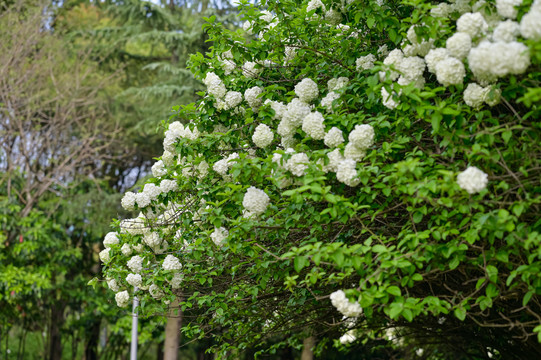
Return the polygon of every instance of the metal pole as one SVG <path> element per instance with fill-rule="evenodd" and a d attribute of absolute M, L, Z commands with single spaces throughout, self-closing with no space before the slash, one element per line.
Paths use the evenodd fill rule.
<path fill-rule="evenodd" d="M 137 309 L 139 302 L 138 298 L 135 295 L 133 301 L 132 318 L 132 322 L 131 343 L 130 356 L 130 360 L 137 360 L 138 335 L 138 318 Z M 135 287 L 133 292 L 137 292 L 138 288 L 136 287 Z"/>

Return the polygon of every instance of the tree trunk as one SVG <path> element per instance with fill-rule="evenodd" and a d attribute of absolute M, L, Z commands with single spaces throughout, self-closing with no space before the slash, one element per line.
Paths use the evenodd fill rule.
<path fill-rule="evenodd" d="M 87 360 L 98 360 L 98 342 L 100 334 L 100 320 L 93 322 L 90 328 L 86 332 L 85 336 L 85 340 L 84 359 Z"/>
<path fill-rule="evenodd" d="M 311 336 L 306 338 L 303 341 L 303 348 L 301 356 L 301 360 L 313 360 L 313 349 L 315 346 L 315 337 Z"/>
<path fill-rule="evenodd" d="M 164 360 L 178 360 L 178 353 L 180 338 L 180 331 L 182 324 L 182 312 L 179 306 L 179 301 L 175 300 L 171 305 L 169 309 L 168 318 L 165 330 L 164 356 Z"/>
<path fill-rule="evenodd" d="M 49 332 L 49 360 L 62 360 L 62 351 L 61 334 L 60 330 L 64 322 L 64 304 L 55 304 L 51 309 L 51 320 Z"/>

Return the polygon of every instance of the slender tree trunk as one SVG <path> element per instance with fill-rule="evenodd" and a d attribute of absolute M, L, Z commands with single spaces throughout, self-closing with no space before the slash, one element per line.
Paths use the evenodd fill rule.
<path fill-rule="evenodd" d="M 315 346 L 315 336 L 311 336 L 306 338 L 303 341 L 303 348 L 301 356 L 301 360 L 313 360 L 313 349 Z"/>
<path fill-rule="evenodd" d="M 64 322 L 64 305 L 60 303 L 54 305 L 51 309 L 51 321 L 49 335 L 49 360 L 62 360 L 62 351 L 61 334 L 60 330 Z"/>
<path fill-rule="evenodd" d="M 165 330 L 164 356 L 164 360 L 178 360 L 178 353 L 180 337 L 180 331 L 182 324 L 182 312 L 179 306 L 179 301 L 175 300 L 171 305 L 169 309 L 168 319 Z"/>
<path fill-rule="evenodd" d="M 97 360 L 98 358 L 97 354 L 99 335 L 100 337 L 100 320 L 93 322 L 90 329 L 86 332 L 85 337 L 86 337 L 85 341 L 84 360 Z"/>

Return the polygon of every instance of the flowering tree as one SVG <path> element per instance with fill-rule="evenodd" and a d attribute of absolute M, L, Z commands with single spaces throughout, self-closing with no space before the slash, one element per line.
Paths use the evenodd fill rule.
<path fill-rule="evenodd" d="M 268 352 L 282 346 L 300 347 L 303 341 L 319 353 L 333 345 L 345 351 L 355 346 L 391 338 L 390 345 L 402 347 L 404 356 L 444 357 L 501 355 L 506 358 L 539 356 L 541 325 L 540 237 L 539 233 L 540 117 L 541 1 L 458 1 L 436 4 L 423 1 L 311 1 L 300 6 L 295 1 L 265 1 L 259 8 L 243 3 L 244 31 L 227 31 L 211 17 L 205 27 L 214 45 L 210 54 L 192 56 L 192 72 L 208 87 L 199 102 L 178 109 L 165 126 L 164 153 L 152 168 L 153 176 L 138 193 L 127 192 L 121 205 L 138 216 L 115 223 L 116 231 L 107 236 L 100 256 L 105 265 L 105 275 L 119 306 L 126 307 L 134 294 L 142 299 L 142 311 L 150 314 L 177 299 L 197 317 L 183 326 L 186 334 L 214 337 L 214 350 L 225 358 L 246 347 Z M 461 347 L 445 347 L 462 339 Z"/>

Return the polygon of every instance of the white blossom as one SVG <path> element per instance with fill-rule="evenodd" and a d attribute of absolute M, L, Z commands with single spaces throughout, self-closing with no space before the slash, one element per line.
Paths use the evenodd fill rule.
<path fill-rule="evenodd" d="M 162 266 L 164 270 L 179 270 L 183 267 L 182 266 L 178 258 L 172 255 L 167 255 L 163 262 Z"/>
<path fill-rule="evenodd" d="M 488 181 L 488 175 L 476 167 L 471 166 L 462 172 L 458 174 L 457 178 L 457 182 L 460 188 L 466 190 L 469 194 L 473 194 L 481 191 L 487 187 Z"/>
<path fill-rule="evenodd" d="M 155 200 L 162 192 L 159 187 L 152 183 L 148 183 L 144 185 L 143 189 L 143 193 L 144 193 L 148 196 L 150 200 Z"/>
<path fill-rule="evenodd" d="M 517 17 L 518 11 L 516 7 L 521 5 L 523 1 L 524 0 L 496 0 L 496 8 L 499 15 L 506 18 L 514 19 Z M 541 21 L 540 19 L 537 20 Z"/>
<path fill-rule="evenodd" d="M 173 180 L 165 179 L 160 182 L 159 190 L 160 188 L 161 193 L 167 193 L 171 191 L 175 191 L 178 189 L 178 185 L 176 180 Z"/>
<path fill-rule="evenodd" d="M 341 344 L 348 344 L 353 342 L 357 339 L 355 335 L 355 330 L 350 330 L 345 333 L 345 334 L 341 336 L 339 340 Z"/>
<path fill-rule="evenodd" d="M 244 96 L 246 100 L 252 109 L 258 109 L 262 102 L 262 100 L 260 96 L 262 94 L 263 90 L 262 88 L 258 86 L 253 86 L 255 87 L 250 88 L 245 91 Z"/>
<path fill-rule="evenodd" d="M 159 177 L 164 176 L 167 172 L 164 166 L 164 164 L 162 160 L 158 160 L 152 167 L 151 170 L 154 177 Z"/>
<path fill-rule="evenodd" d="M 203 82 L 207 87 L 207 89 L 208 93 L 214 96 L 215 98 L 220 99 L 224 97 L 226 93 L 226 88 L 222 80 L 213 72 L 208 72 Z"/>
<path fill-rule="evenodd" d="M 114 232 L 110 232 L 106 234 L 106 235 L 103 242 L 105 248 L 110 248 L 111 246 L 119 243 L 118 234 L 119 233 Z"/>
<path fill-rule="evenodd" d="M 117 306 L 121 307 L 125 307 L 129 305 L 130 299 L 129 293 L 126 291 L 121 291 L 123 292 L 119 292 L 115 295 L 115 299 L 117 303 Z"/>
<path fill-rule="evenodd" d="M 356 165 L 356 161 L 351 159 L 346 159 L 339 163 L 336 172 L 337 180 L 351 187 L 355 187 L 359 184 L 360 180 L 357 176 Z"/>
<path fill-rule="evenodd" d="M 172 289 L 176 289 L 180 288 L 181 283 L 183 279 L 183 275 L 180 273 L 175 273 L 170 281 L 168 281 L 171 285 Z"/>
<path fill-rule="evenodd" d="M 296 127 L 300 126 L 302 124 L 302 120 L 311 112 L 310 106 L 298 98 L 294 98 L 287 106 L 286 110 L 283 115 L 282 120 Z M 284 137 L 280 132 L 278 133 Z"/>
<path fill-rule="evenodd" d="M 302 125 L 302 130 L 315 140 L 322 140 L 325 136 L 325 130 L 324 119 L 321 113 L 317 112 L 311 113 L 304 118 Z"/>
<path fill-rule="evenodd" d="M 425 56 L 425 60 L 428 68 L 428 71 L 432 73 L 436 73 L 436 66 L 439 62 L 444 60 L 450 57 L 449 51 L 445 48 L 437 48 L 429 51 L 429 53 Z"/>
<path fill-rule="evenodd" d="M 292 157 L 287 161 L 286 165 L 286 169 L 290 171 L 293 175 L 297 176 L 301 176 L 305 175 L 305 172 L 308 167 L 309 160 L 308 156 L 304 153 L 299 153 L 292 155 Z"/>
<path fill-rule="evenodd" d="M 440 3 L 435 7 L 431 9 L 431 15 L 435 17 L 447 17 L 451 14 L 452 10 L 452 8 L 450 4 L 443 2 L 441 3 Z"/>
<path fill-rule="evenodd" d="M 337 78 L 334 78 L 330 79 L 327 83 L 329 91 L 338 91 L 344 88 L 348 85 L 349 81 L 350 80 L 346 77 L 341 77 Z"/>
<path fill-rule="evenodd" d="M 136 255 L 132 257 L 127 263 L 128 268 L 135 273 L 139 273 L 142 271 L 143 267 L 142 268 L 143 263 L 143 259 L 141 256 L 137 255 Z"/>
<path fill-rule="evenodd" d="M 468 62 L 471 70 L 479 81 L 489 82 L 493 81 L 499 77 L 505 76 L 509 74 L 521 74 L 525 72 L 530 63 L 530 59 L 528 47 L 522 43 L 514 41 L 509 43 L 501 42 L 497 42 L 493 43 L 488 41 L 483 41 L 476 47 L 471 50 L 468 56 Z"/>
<path fill-rule="evenodd" d="M 350 159 L 355 161 L 359 161 L 366 156 L 366 149 L 355 146 L 355 144 L 351 142 L 345 146 L 344 153 L 344 155 L 346 159 Z"/>
<path fill-rule="evenodd" d="M 334 307 L 342 314 L 347 317 L 357 317 L 361 315 L 362 309 L 358 302 L 350 302 L 342 290 L 337 290 L 339 291 L 333 292 L 330 296 L 331 302 Z"/>
<path fill-rule="evenodd" d="M 243 200 L 243 206 L 246 211 L 248 216 L 256 216 L 260 215 L 264 213 L 270 202 L 270 198 L 264 191 L 252 186 L 246 190 Z"/>
<path fill-rule="evenodd" d="M 442 85 L 447 86 L 452 85 L 461 84 L 466 74 L 464 64 L 459 60 L 453 57 L 449 57 L 439 62 L 436 66 L 436 73 L 437 79 Z"/>
<path fill-rule="evenodd" d="M 472 13 L 468 13 L 470 12 L 464 14 L 457 20 L 456 24 L 458 32 L 467 33 L 473 38 L 474 38 L 487 32 L 488 30 L 488 25 L 480 12 Z"/>
<path fill-rule="evenodd" d="M 142 276 L 139 274 L 137 274 L 129 273 L 126 278 L 126 282 L 132 286 L 136 287 L 140 287 L 142 283 Z"/>
<path fill-rule="evenodd" d="M 372 54 L 368 54 L 370 55 L 362 56 L 356 59 L 356 67 L 357 71 L 366 70 L 372 69 L 374 66 L 374 62 L 376 61 L 376 57 Z"/>
<path fill-rule="evenodd" d="M 470 50 L 472 45 L 472 41 L 470 35 L 466 33 L 458 32 L 447 39 L 446 43 L 446 47 L 450 54 L 452 56 L 462 61 L 468 54 Z"/>
<path fill-rule="evenodd" d="M 226 95 L 224 100 L 226 105 L 225 109 L 231 109 L 236 107 L 241 103 L 243 98 L 241 93 L 236 91 L 228 91 Z"/>
<path fill-rule="evenodd" d="M 495 29 L 492 35 L 492 39 L 496 42 L 500 41 L 501 42 L 511 42 L 516 41 L 517 36 L 520 34 L 520 25 L 516 22 L 511 20 L 507 20 L 499 23 Z M 541 12 L 539 19 L 541 19 Z"/>
<path fill-rule="evenodd" d="M 532 6 L 529 12 L 524 15 L 521 20 L 520 25 L 520 33 L 524 38 L 529 39 L 537 40 L 541 39 L 541 1 L 536 1 Z"/>
<path fill-rule="evenodd" d="M 482 105 L 484 100 L 485 94 L 485 89 L 477 84 L 475 83 L 470 83 L 467 87 L 464 92 L 464 100 L 467 105 L 477 109 Z"/>
<path fill-rule="evenodd" d="M 344 139 L 342 131 L 336 127 L 332 127 L 325 135 L 324 140 L 324 144 L 330 148 L 333 148 L 338 146 L 344 142 Z"/>
<path fill-rule="evenodd" d="M 211 234 L 210 236 L 212 240 L 216 246 L 222 246 L 225 240 L 229 235 L 229 233 L 227 229 L 223 227 L 219 227 L 221 228 L 215 228 L 215 229 Z"/>
<path fill-rule="evenodd" d="M 271 108 L 274 110 L 275 114 L 272 119 L 282 119 L 283 115 L 287 108 L 284 104 L 280 102 L 268 99 L 266 100 L 265 100 L 264 104 L 270 104 Z"/>
<path fill-rule="evenodd" d="M 317 98 L 319 92 L 317 84 L 312 80 L 308 78 L 305 78 L 294 87 L 295 93 L 299 98 L 302 102 L 308 103 Z"/>
<path fill-rule="evenodd" d="M 329 112 L 333 111 L 332 110 L 333 101 L 340 98 L 340 94 L 336 93 L 338 92 L 330 91 L 321 101 L 321 106 L 327 108 L 325 109 Z"/>
<path fill-rule="evenodd" d="M 121 251 L 124 256 L 130 256 L 133 251 L 132 247 L 128 244 L 123 244 L 122 248 L 121 246 Z"/>
<path fill-rule="evenodd" d="M 352 143 L 357 147 L 362 149 L 366 149 L 373 145 L 374 141 L 375 134 L 374 130 L 372 126 L 367 124 L 361 124 L 355 126 L 354 130 L 350 132 L 348 139 Z"/>
<path fill-rule="evenodd" d="M 106 248 L 99 253 L 99 257 L 102 262 L 106 264 L 110 261 L 110 248 Z"/>
<path fill-rule="evenodd" d="M 252 139 L 255 145 L 260 148 L 264 148 L 271 144 L 274 138 L 274 134 L 270 128 L 267 125 L 263 124 L 259 124 L 256 128 L 252 137 Z"/>
<path fill-rule="evenodd" d="M 107 282 L 108 287 L 114 292 L 118 292 L 119 290 L 119 286 L 116 280 L 114 279 L 109 279 Z"/>
<path fill-rule="evenodd" d="M 307 7 L 306 11 L 309 12 L 318 8 L 320 8 L 324 11 L 326 10 L 325 6 L 322 2 L 321 0 L 310 0 L 307 6 Z"/>
<path fill-rule="evenodd" d="M 384 88 L 386 87 L 382 87 L 381 90 L 382 97 L 382 101 L 384 106 L 390 109 L 395 109 L 399 104 L 399 102 L 394 98 L 395 92 L 392 92 L 392 94 L 388 94 L 390 93 Z"/>
<path fill-rule="evenodd" d="M 325 20 L 330 24 L 334 26 L 338 25 L 341 21 L 342 20 L 342 16 L 340 12 L 333 9 L 329 9 L 325 14 Z"/>
<path fill-rule="evenodd" d="M 131 211 L 135 209 L 136 195 L 135 193 L 127 191 L 124 195 L 121 201 L 121 204 L 124 209 L 128 211 Z"/>
<path fill-rule="evenodd" d="M 163 292 L 156 284 L 152 284 L 149 288 L 149 292 L 152 297 L 157 300 L 161 299 L 165 294 Z"/>
<path fill-rule="evenodd" d="M 257 63 L 253 62 L 245 62 L 242 68 L 243 75 L 248 78 L 253 78 L 257 76 L 261 73 L 262 69 L 260 68 L 256 68 Z"/>

